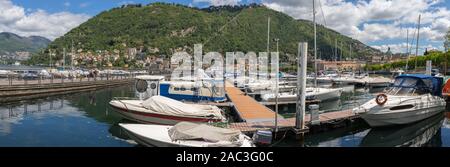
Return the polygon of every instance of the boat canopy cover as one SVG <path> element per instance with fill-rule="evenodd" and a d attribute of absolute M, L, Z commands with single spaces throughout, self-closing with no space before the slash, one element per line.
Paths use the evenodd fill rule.
<path fill-rule="evenodd" d="M 202 140 L 214 142 L 225 141 L 233 142 L 239 139 L 240 131 L 236 130 L 222 128 L 211 126 L 204 124 L 199 124 L 188 122 L 181 122 L 171 127 L 168 132 L 170 137 L 173 141 L 180 140 Z"/>
<path fill-rule="evenodd" d="M 394 82 L 393 86 L 396 87 L 404 87 L 411 88 L 426 89 L 430 90 L 430 93 L 435 96 L 441 96 L 442 94 L 443 78 L 441 77 L 437 77 L 429 75 L 421 74 L 404 74 L 397 76 Z"/>
<path fill-rule="evenodd" d="M 215 106 L 209 106 L 209 105 L 201 107 L 198 105 L 185 104 L 185 103 L 172 99 L 162 96 L 153 96 L 148 99 L 142 102 L 142 106 L 148 109 L 152 110 L 156 112 L 161 113 L 172 115 L 189 116 L 205 117 L 218 118 L 224 118 L 221 114 L 220 109 Z"/>

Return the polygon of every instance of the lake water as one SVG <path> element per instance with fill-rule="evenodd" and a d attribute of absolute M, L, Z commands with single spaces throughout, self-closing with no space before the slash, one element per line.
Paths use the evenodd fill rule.
<path fill-rule="evenodd" d="M 73 146 L 130 147 L 137 146 L 118 128 L 118 123 L 128 121 L 124 120 L 108 107 L 108 102 L 114 97 L 134 96 L 134 90 L 129 86 L 119 87 L 68 95 L 8 104 L 0 104 L 0 146 Z M 348 147 L 359 146 L 428 146 L 441 147 L 450 146 L 450 116 L 443 114 L 411 125 L 373 130 L 364 123 L 357 123 L 348 127 L 336 129 L 328 132 L 307 136 L 305 142 L 301 145 L 297 140 L 287 139 L 277 142 L 276 146 L 344 146 Z M 332 110 L 338 108 L 350 108 L 356 104 L 365 102 L 373 97 L 373 93 L 368 90 L 361 89 L 345 93 L 340 100 L 328 102 L 320 104 L 322 110 Z M 292 106 L 280 107 L 280 112 L 287 117 L 292 116 Z"/>

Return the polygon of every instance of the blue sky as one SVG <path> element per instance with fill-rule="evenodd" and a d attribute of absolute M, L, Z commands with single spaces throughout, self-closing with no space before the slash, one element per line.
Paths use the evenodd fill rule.
<path fill-rule="evenodd" d="M 389 48 L 394 52 L 404 52 L 406 48 L 406 28 L 410 31 L 411 38 L 416 28 L 418 14 L 422 14 L 422 25 L 420 43 L 420 52 L 424 52 L 425 48 L 443 50 L 443 35 L 450 26 L 450 0 L 316 0 L 318 24 L 324 24 L 328 27 L 378 49 L 385 51 Z M 147 4 L 155 2 L 164 2 L 181 4 L 203 8 L 212 5 L 236 4 L 261 3 L 270 8 L 287 14 L 294 18 L 312 20 L 312 0 L 168 0 L 164 1 L 148 0 L 28 0 L 0 0 L 0 19 L 0 32 L 5 31 L 13 32 L 23 36 L 36 35 L 44 36 L 51 39 L 55 39 L 100 12 L 128 3 L 136 3 Z"/>
<path fill-rule="evenodd" d="M 26 0 L 11 0 L 16 4 L 23 6 L 24 8 L 34 10 L 39 9 L 43 9 L 51 13 L 67 11 L 74 13 L 82 13 L 91 15 L 95 15 L 103 11 L 115 7 L 123 5 L 121 4 L 131 3 L 133 4 L 138 3 L 143 4 L 147 4 L 155 2 L 163 2 L 183 4 L 188 6 L 190 4 L 197 7 L 206 7 L 210 5 L 210 3 L 204 1 L 194 2 L 191 0 L 145 0 L 84 0 Z M 243 0 L 238 3 L 241 4 L 246 4 L 250 2 L 260 2 L 258 1 L 254 0 L 246 1 L 248 0 Z"/>

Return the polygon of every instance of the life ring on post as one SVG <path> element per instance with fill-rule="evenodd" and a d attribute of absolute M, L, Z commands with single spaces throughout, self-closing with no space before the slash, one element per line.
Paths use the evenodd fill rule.
<path fill-rule="evenodd" d="M 388 100 L 387 95 L 383 94 L 379 94 L 379 96 L 378 94 L 375 100 L 378 105 L 384 105 L 387 101 Z"/>

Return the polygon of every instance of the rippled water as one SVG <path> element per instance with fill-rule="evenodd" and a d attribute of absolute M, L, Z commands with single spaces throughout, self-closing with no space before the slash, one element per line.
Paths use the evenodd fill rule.
<path fill-rule="evenodd" d="M 134 90 L 129 86 L 94 91 L 22 102 L 7 104 L 0 104 L 0 146 L 112 146 L 125 147 L 136 146 L 120 129 L 117 124 L 121 122 L 129 122 L 116 115 L 108 106 L 108 102 L 114 97 L 134 96 Z M 373 130 L 363 122 L 354 124 L 348 127 L 337 129 L 324 133 L 307 136 L 304 144 L 292 139 L 286 139 L 279 142 L 275 146 L 378 146 L 450 146 L 450 114 L 444 114 L 410 125 Z M 337 108 L 341 109 L 350 108 L 358 104 L 362 104 L 373 97 L 373 92 L 368 90 L 354 90 L 350 87 L 348 92 L 339 100 L 324 103 L 320 104 L 322 110 L 332 111 Z M 288 117 L 293 115 L 294 106 L 282 106 L 279 112 Z"/>

